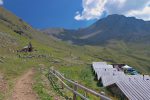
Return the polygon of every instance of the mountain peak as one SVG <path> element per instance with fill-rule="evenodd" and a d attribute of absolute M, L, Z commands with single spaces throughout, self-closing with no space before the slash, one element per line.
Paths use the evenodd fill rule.
<path fill-rule="evenodd" d="M 114 17 L 123 18 L 121 17 L 125 17 L 127 16 L 117 14 L 114 14 L 106 16 L 109 18 Z"/>
<path fill-rule="evenodd" d="M 127 21 L 136 21 L 147 22 L 141 19 L 138 19 L 134 17 L 127 17 L 123 15 L 113 14 L 112 15 L 108 15 L 108 16 L 97 21 L 97 22 L 105 20 L 109 20 L 107 21 L 113 20 L 117 22 L 121 20 L 124 21 L 122 20 Z"/>

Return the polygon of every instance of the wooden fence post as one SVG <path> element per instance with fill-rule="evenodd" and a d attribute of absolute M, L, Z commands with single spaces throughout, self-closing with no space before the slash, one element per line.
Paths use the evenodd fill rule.
<path fill-rule="evenodd" d="M 85 91 L 84 94 L 85 97 L 87 97 L 87 91 Z"/>
<path fill-rule="evenodd" d="M 74 92 L 73 96 L 73 100 L 77 100 L 77 96 Z M 74 85 L 74 91 L 77 91 L 77 85 Z M 76 81 L 76 83 L 77 83 L 77 82 Z"/>
<path fill-rule="evenodd" d="M 61 81 L 61 85 L 62 89 L 64 89 L 64 85 Z M 63 81 L 64 81 L 63 77 L 62 80 Z M 63 76 L 65 75 L 63 74 L 62 74 Z"/>

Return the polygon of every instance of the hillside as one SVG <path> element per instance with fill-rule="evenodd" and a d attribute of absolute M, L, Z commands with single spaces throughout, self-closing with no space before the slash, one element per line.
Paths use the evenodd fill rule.
<path fill-rule="evenodd" d="M 149 46 L 143 45 L 138 44 L 133 46 L 132 44 L 127 45 L 124 41 L 116 40 L 110 41 L 110 43 L 106 45 L 99 46 L 85 45 L 75 45 L 62 41 L 61 41 L 56 38 L 47 35 L 33 28 L 21 19 L 5 9 L 0 6 L 0 88 L 4 83 L 6 88 L 0 89 L 0 100 L 7 100 L 11 95 L 16 83 L 17 78 L 30 69 L 34 67 L 36 71 L 34 78 L 35 83 L 33 85 L 34 90 L 38 95 L 41 100 L 45 100 L 45 98 L 53 99 L 56 95 L 61 96 L 53 91 L 52 87 L 48 87 L 44 85 L 45 80 L 43 80 L 43 76 L 38 71 L 40 66 L 48 68 L 53 66 L 67 77 L 76 80 L 86 86 L 95 90 L 99 91 L 104 89 L 97 86 L 97 82 L 94 81 L 94 77 L 90 67 L 90 64 L 94 61 L 106 61 L 110 63 L 125 63 L 132 66 L 136 69 L 142 73 L 149 74 L 150 70 L 150 60 L 149 56 L 150 54 L 150 50 Z M 29 43 L 30 41 L 33 45 L 34 51 L 29 53 L 21 53 L 16 51 L 21 49 Z M 63 35 L 72 36 L 72 31 L 74 35 L 75 30 L 69 30 L 60 29 L 58 32 L 56 28 L 53 32 L 56 36 L 61 34 L 58 33 L 61 31 Z M 134 49 L 139 47 L 139 45 L 144 48 Z M 85 37 L 91 38 L 91 36 L 89 35 Z M 71 39 L 74 37 L 66 37 Z M 131 45 L 130 48 L 127 46 Z"/>

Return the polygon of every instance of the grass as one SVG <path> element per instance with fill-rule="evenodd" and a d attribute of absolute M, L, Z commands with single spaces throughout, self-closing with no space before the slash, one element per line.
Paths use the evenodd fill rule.
<path fill-rule="evenodd" d="M 95 82 L 94 81 L 94 77 L 92 76 L 94 76 L 91 70 L 91 67 L 89 65 L 83 66 L 84 65 L 80 66 L 82 65 L 78 66 L 71 66 L 67 67 L 63 66 L 59 67 L 58 71 L 59 70 L 62 74 L 63 72 L 64 76 L 70 79 L 78 82 L 83 84 L 84 85 L 89 87 L 90 88 L 97 89 L 95 88 L 100 89 L 97 87 L 97 83 Z"/>
<path fill-rule="evenodd" d="M 92 70 L 90 66 L 90 65 L 83 66 L 83 65 L 81 66 L 72 66 L 68 67 L 62 66 L 64 67 L 59 67 L 59 71 L 63 74 L 64 74 L 65 77 L 71 80 L 78 82 L 78 83 L 83 85 L 84 86 L 89 88 L 93 90 L 95 90 L 99 93 L 100 91 L 104 91 L 104 88 L 99 86 L 98 81 L 95 81 L 94 76 L 95 76 L 91 70 Z M 91 99 L 89 100 L 97 100 L 98 98 L 90 94 L 87 94 L 87 97 Z M 79 92 L 84 95 L 85 93 L 83 90 L 79 89 L 78 90 Z M 71 87 L 73 88 L 72 84 Z"/>
<path fill-rule="evenodd" d="M 3 100 L 4 98 L 3 94 L 0 92 L 0 100 Z"/>
<path fill-rule="evenodd" d="M 34 75 L 35 79 L 35 83 L 33 87 L 34 91 L 38 94 L 40 100 L 52 100 L 51 96 L 49 95 L 46 88 L 42 82 L 44 81 L 41 79 L 41 73 L 37 72 L 35 76 Z"/>

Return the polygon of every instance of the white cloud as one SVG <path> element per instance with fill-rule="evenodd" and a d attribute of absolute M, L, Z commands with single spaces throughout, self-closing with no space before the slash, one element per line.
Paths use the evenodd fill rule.
<path fill-rule="evenodd" d="M 99 19 L 106 11 L 107 15 L 114 14 L 122 14 L 128 16 L 132 16 L 146 20 L 150 20 L 150 0 L 82 0 L 83 10 L 81 13 L 78 11 L 76 13 L 75 19 L 78 20 L 86 20 Z"/>
<path fill-rule="evenodd" d="M 3 0 L 0 0 L 0 5 L 3 5 Z"/>
<path fill-rule="evenodd" d="M 108 1 L 106 0 L 83 0 L 83 10 L 81 15 L 78 11 L 77 14 L 75 17 L 76 20 L 84 20 L 84 19 L 88 20 L 92 19 L 99 18 L 100 15 L 101 17 L 102 12 L 103 14 L 105 3 Z"/>
<path fill-rule="evenodd" d="M 147 5 L 142 9 L 140 10 L 132 10 L 127 13 L 127 16 L 136 16 L 136 17 L 141 19 L 150 20 L 150 5 L 149 4 Z"/>

